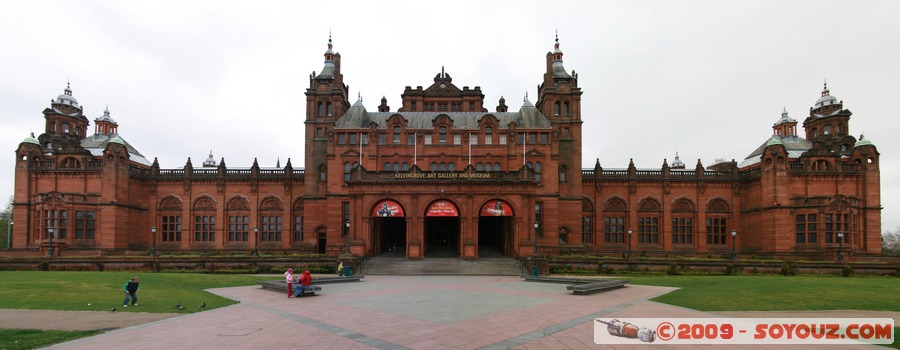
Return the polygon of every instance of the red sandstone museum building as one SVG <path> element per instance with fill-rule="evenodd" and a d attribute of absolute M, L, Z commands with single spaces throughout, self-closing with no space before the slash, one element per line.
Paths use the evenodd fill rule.
<path fill-rule="evenodd" d="M 108 110 L 91 122 L 68 87 L 43 110 L 44 133 L 24 139 L 16 150 L 12 251 L 46 253 L 51 244 L 57 254 L 76 255 L 201 251 L 274 253 L 313 252 L 335 255 L 347 248 L 356 256 L 374 256 L 390 252 L 418 260 L 439 254 L 471 259 L 492 255 L 523 256 L 538 248 L 543 252 L 578 251 L 620 253 L 720 255 L 730 253 L 734 246 L 740 254 L 807 256 L 816 259 L 832 259 L 839 246 L 857 257 L 882 253 L 879 152 L 867 139 L 850 136 L 850 112 L 825 86 L 802 123 L 804 134 L 786 111 L 773 123 L 773 134 L 743 160 L 687 167 L 677 158 L 654 169 L 618 168 L 582 168 L 582 92 L 576 72 L 565 70 L 558 41 L 546 57 L 546 66 L 532 104 L 527 97 L 517 106 L 508 106 L 503 97 L 489 109 L 479 86 L 460 88 L 442 68 L 428 87 L 404 88 L 401 105 L 392 111 L 383 97 L 377 108 L 366 108 L 361 98 L 352 100 L 341 70 L 341 58 L 329 42 L 323 69 L 310 75 L 302 124 L 305 128 L 305 157 L 300 165 L 288 160 L 283 168 L 231 167 L 211 156 L 196 167 L 189 158 L 183 168 L 161 169 L 125 140 Z"/>

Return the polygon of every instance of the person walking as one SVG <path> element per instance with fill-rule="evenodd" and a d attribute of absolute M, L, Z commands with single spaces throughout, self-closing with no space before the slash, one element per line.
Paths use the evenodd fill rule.
<path fill-rule="evenodd" d="M 288 299 L 289 298 L 293 297 L 293 291 L 292 284 L 294 280 L 293 275 L 292 277 L 293 270 L 292 268 L 288 268 L 286 272 L 284 273 L 286 281 L 288 295 Z"/>
<path fill-rule="evenodd" d="M 301 297 L 304 290 L 310 286 L 312 278 L 309 270 L 305 270 L 301 275 L 298 280 L 298 284 L 295 288 L 294 293 L 295 297 Z"/>
<path fill-rule="evenodd" d="M 137 292 L 141 291 L 140 290 L 139 281 L 138 277 L 134 276 L 123 286 L 125 297 L 123 304 L 123 307 L 127 307 L 130 300 L 131 306 L 137 306 L 138 304 Z"/>
<path fill-rule="evenodd" d="M 337 267 L 337 273 L 339 277 L 343 277 L 344 275 L 344 267 L 341 260 L 339 263 Z"/>

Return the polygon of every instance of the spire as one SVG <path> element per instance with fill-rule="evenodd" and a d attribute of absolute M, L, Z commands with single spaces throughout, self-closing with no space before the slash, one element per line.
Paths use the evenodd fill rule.
<path fill-rule="evenodd" d="M 333 49 L 332 41 L 332 37 L 331 30 L 329 30 L 328 44 L 327 45 L 328 49 L 327 49 L 326 53 L 333 53 L 332 49 Z"/>
<path fill-rule="evenodd" d="M 280 168 L 281 167 L 280 162 L 280 155 L 277 159 L 276 168 Z"/>

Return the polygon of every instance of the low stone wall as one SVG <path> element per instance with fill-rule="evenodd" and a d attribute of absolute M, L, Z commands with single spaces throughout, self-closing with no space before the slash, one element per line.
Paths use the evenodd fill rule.
<path fill-rule="evenodd" d="M 337 263 L 334 258 L 320 257 L 165 257 L 95 257 L 9 257 L 0 259 L 0 270 L 9 271 L 13 270 L 76 271 L 154 271 L 158 272 L 173 271 L 189 271 L 227 273 L 281 273 L 289 267 L 296 269 L 308 269 L 312 271 L 332 273 Z"/>

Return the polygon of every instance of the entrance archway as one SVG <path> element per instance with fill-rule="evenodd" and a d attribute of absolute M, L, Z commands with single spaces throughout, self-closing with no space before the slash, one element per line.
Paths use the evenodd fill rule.
<path fill-rule="evenodd" d="M 372 230 L 372 255 L 381 255 L 402 257 L 406 257 L 406 225 L 405 212 L 402 206 L 394 200 L 383 200 L 375 204 L 371 213 L 373 229 Z"/>
<path fill-rule="evenodd" d="M 507 202 L 497 199 L 487 201 L 479 212 L 478 235 L 478 250 L 480 258 L 498 257 L 508 255 L 511 248 L 513 229 L 513 222 L 514 214 L 511 207 Z"/>
<path fill-rule="evenodd" d="M 425 239 L 426 247 L 425 251 L 426 257 L 459 257 L 460 229 L 459 211 L 453 203 L 447 200 L 441 199 L 431 203 L 426 210 L 425 217 Z"/>

